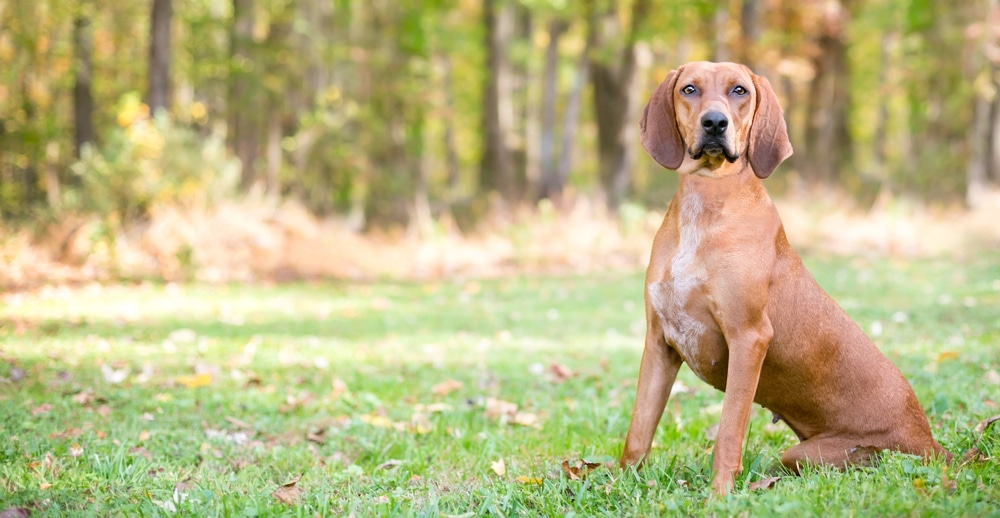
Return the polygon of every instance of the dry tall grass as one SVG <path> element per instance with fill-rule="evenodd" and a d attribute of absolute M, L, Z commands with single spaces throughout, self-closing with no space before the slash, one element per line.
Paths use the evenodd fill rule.
<path fill-rule="evenodd" d="M 584 200 L 563 214 L 545 207 L 502 219 L 496 218 L 471 235 L 463 235 L 446 221 L 438 221 L 423 233 L 389 237 L 357 234 L 337 219 L 318 219 L 295 203 L 270 203 L 259 199 L 224 203 L 208 209 L 165 208 L 157 211 L 147 223 L 111 236 L 101 232 L 100 218 L 71 217 L 51 226 L 40 235 L 0 229 L 0 288 L 23 289 L 43 285 L 140 278 L 212 282 L 340 278 L 348 279 L 478 277 L 524 272 L 582 273 L 614 269 L 639 269 L 645 267 L 652 238 L 663 212 L 631 210 L 627 218 L 612 219 Z M 870 211 L 859 211 L 837 196 L 787 197 L 777 202 L 790 242 L 798 249 L 817 253 L 908 256 L 970 254 L 1000 246 L 1000 226 L 997 205 L 973 211 L 954 209 L 934 209 L 898 200 L 886 201 Z"/>

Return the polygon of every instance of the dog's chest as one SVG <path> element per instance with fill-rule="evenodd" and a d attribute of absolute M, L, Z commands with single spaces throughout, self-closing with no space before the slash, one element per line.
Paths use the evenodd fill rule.
<path fill-rule="evenodd" d="M 648 300 L 656 312 L 667 342 L 673 346 L 698 377 L 706 379 L 707 370 L 700 360 L 705 356 L 700 350 L 703 336 L 708 328 L 696 315 L 702 316 L 706 309 L 700 293 L 707 277 L 704 266 L 697 261 L 698 251 L 704 237 L 701 228 L 696 222 L 704 210 L 698 196 L 688 196 L 682 202 L 679 213 L 677 245 L 669 264 L 669 272 L 662 281 L 652 282 L 647 286 Z"/>

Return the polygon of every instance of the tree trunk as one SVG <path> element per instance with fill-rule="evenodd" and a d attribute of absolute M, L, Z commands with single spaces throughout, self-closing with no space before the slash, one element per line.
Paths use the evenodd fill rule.
<path fill-rule="evenodd" d="M 484 89 L 483 126 L 484 132 L 483 152 L 480 171 L 480 188 L 483 194 L 497 191 L 506 202 L 514 199 L 515 175 L 514 161 L 507 140 L 512 122 L 512 110 L 509 84 L 511 73 L 510 67 L 506 54 L 506 49 L 513 33 L 513 10 L 502 0 L 484 0 L 483 11 L 486 36 L 487 74 Z"/>
<path fill-rule="evenodd" d="M 94 107 L 91 82 L 92 72 L 92 56 L 93 42 L 89 19 L 85 11 L 87 7 L 87 3 L 81 3 L 79 12 L 74 20 L 73 31 L 75 75 L 74 92 L 74 125 L 75 157 L 80 158 L 83 145 L 95 142 L 95 133 L 92 119 Z"/>
<path fill-rule="evenodd" d="M 562 183 L 557 176 L 557 170 L 554 158 L 555 154 L 556 99 L 557 95 L 559 55 L 558 50 L 559 39 L 567 27 L 566 21 L 559 19 L 553 19 L 549 24 L 548 29 L 549 39 L 546 51 L 545 66 L 543 77 L 542 122 L 539 152 L 540 171 L 539 198 L 557 200 L 561 195 Z"/>
<path fill-rule="evenodd" d="M 989 136 L 991 112 L 991 103 L 983 95 L 976 95 L 973 112 L 973 123 L 969 130 L 968 140 L 970 144 L 967 169 L 966 202 L 970 208 L 979 208 L 983 203 L 988 192 L 987 159 L 987 147 L 989 140 Z"/>
<path fill-rule="evenodd" d="M 756 45 L 760 35 L 760 27 L 758 17 L 757 0 L 742 0 L 740 6 L 740 43 L 736 52 L 736 59 L 746 65 L 759 74 L 764 72 L 757 69 L 758 64 L 755 58 L 756 54 Z"/>
<path fill-rule="evenodd" d="M 631 171 L 634 158 L 634 139 L 637 126 L 635 114 L 638 106 L 635 84 L 637 65 L 635 46 L 639 24 L 648 16 L 649 0 L 636 0 L 632 7 L 630 28 L 623 38 L 619 39 L 621 46 L 617 52 L 617 67 L 596 58 L 590 60 L 590 72 L 594 93 L 594 108 L 598 130 L 598 144 L 600 180 L 606 208 L 614 214 L 624 199 L 631 181 Z M 615 26 L 617 17 L 614 5 L 598 14 L 591 5 L 589 40 L 595 50 L 604 47 L 613 35 L 604 33 L 602 28 Z"/>
<path fill-rule="evenodd" d="M 150 111 L 154 115 L 160 110 L 169 110 L 171 43 L 170 31 L 172 14 L 172 0 L 153 0 L 150 29 L 150 47 L 148 68 L 149 74 L 149 87 L 147 101 Z"/>
<path fill-rule="evenodd" d="M 228 101 L 229 119 L 229 139 L 236 156 L 241 161 L 241 179 L 240 184 L 243 189 L 249 189 L 256 180 L 256 162 L 258 155 L 259 140 L 258 87 L 254 80 L 253 31 L 254 22 L 253 9 L 253 0 L 233 0 L 233 23 L 230 35 L 230 44 L 231 56 Z"/>
<path fill-rule="evenodd" d="M 729 2 L 718 2 L 715 10 L 713 14 L 712 23 L 713 45 L 712 60 L 716 62 L 724 62 L 732 60 L 729 48 L 728 33 L 728 27 L 730 18 L 729 11 Z"/>
<path fill-rule="evenodd" d="M 806 127 L 806 152 L 810 158 L 803 173 L 809 180 L 830 184 L 836 183 L 843 168 L 851 158 L 851 143 L 848 124 L 849 96 L 849 75 L 847 55 L 846 26 L 849 20 L 849 13 L 842 3 L 835 3 L 836 9 L 829 12 L 817 41 L 819 52 L 813 59 L 815 75 L 810 86 Z"/>
<path fill-rule="evenodd" d="M 269 197 L 276 199 L 280 196 L 281 189 L 280 180 L 280 175 L 282 163 L 282 150 L 281 146 L 282 134 L 282 119 L 280 106 L 272 105 L 268 113 L 266 153 L 266 192 Z"/>
<path fill-rule="evenodd" d="M 578 132 L 584 86 L 588 83 L 589 75 L 589 47 L 585 47 L 577 66 L 577 75 L 571 88 L 566 104 L 563 121 L 562 138 L 560 149 L 559 161 L 553 179 L 553 184 L 549 190 L 557 196 L 552 200 L 559 208 L 564 208 L 562 198 L 569 173 L 572 167 L 575 154 L 575 145 Z"/>
<path fill-rule="evenodd" d="M 443 84 L 444 108 L 449 115 L 443 119 L 443 134 L 446 169 L 446 186 L 450 194 L 454 194 L 458 189 L 460 178 L 460 168 L 458 154 L 456 148 L 454 119 L 453 115 L 455 110 L 454 101 L 454 91 L 452 65 L 450 55 L 442 54 L 439 59 L 443 70 Z"/>

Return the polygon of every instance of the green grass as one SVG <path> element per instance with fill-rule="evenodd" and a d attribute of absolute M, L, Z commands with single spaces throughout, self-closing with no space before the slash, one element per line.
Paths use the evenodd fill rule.
<path fill-rule="evenodd" d="M 976 423 L 1000 412 L 1000 347 L 1000 255 L 992 253 L 961 263 L 943 259 L 910 262 L 813 257 L 807 262 L 819 281 L 867 331 L 882 329 L 873 339 L 904 372 L 924 406 L 939 441 L 957 457 L 950 465 L 885 453 L 876 467 L 846 471 L 812 470 L 797 478 L 784 472 L 778 459 L 795 437 L 755 406 L 736 493 L 707 501 L 712 447 L 704 432 L 718 420 L 721 396 L 683 368 L 680 379 L 690 390 L 671 398 L 648 466 L 640 472 L 597 469 L 582 480 L 570 480 L 561 470 L 562 461 L 608 461 L 620 454 L 632 405 L 644 327 L 641 273 L 423 283 L 166 286 L 151 284 L 49 290 L 5 296 L 0 312 L 0 508 L 28 508 L 33 515 L 173 515 L 273 516 L 470 515 L 753 515 L 1000 516 L 1000 424 L 976 434 Z M 519 425 L 485 412 L 489 397 L 517 404 L 520 420 L 537 417 L 536 426 Z M 287 505 L 273 495 L 280 485 L 302 475 Z M 750 483 L 771 476 L 783 476 L 773 489 L 748 491 Z M 982 451 L 977 460 L 963 464 L 958 459 L 973 446 Z M 442 395 L 434 386 L 451 379 L 462 387 Z M 574 376 L 560 381 L 550 366 L 568 367 Z M 490 466 L 502 458 L 506 469 L 501 477 Z"/>

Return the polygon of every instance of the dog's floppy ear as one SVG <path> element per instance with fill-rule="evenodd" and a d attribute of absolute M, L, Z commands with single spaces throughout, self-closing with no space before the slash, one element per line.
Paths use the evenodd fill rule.
<path fill-rule="evenodd" d="M 676 122 L 673 101 L 675 87 L 681 68 L 670 72 L 655 90 L 645 108 L 640 123 L 640 138 L 642 146 L 655 161 L 665 168 L 674 170 L 681 166 L 685 152 L 683 143 Z"/>
<path fill-rule="evenodd" d="M 763 179 L 768 177 L 778 165 L 793 153 L 782 111 L 777 98 L 768 80 L 761 76 L 751 74 L 757 96 L 757 104 L 750 129 L 748 158 L 755 175 Z"/>

